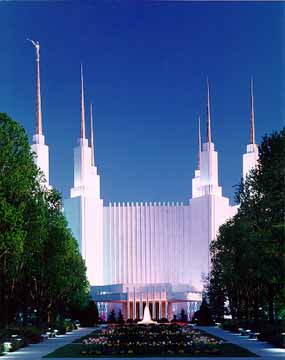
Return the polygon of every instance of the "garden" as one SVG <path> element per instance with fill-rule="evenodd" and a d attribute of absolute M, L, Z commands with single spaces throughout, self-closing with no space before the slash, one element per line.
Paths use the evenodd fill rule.
<path fill-rule="evenodd" d="M 183 325 L 177 324 L 142 325 L 130 324 L 126 325 L 101 325 L 90 335 L 79 340 L 72 344 L 67 345 L 46 356 L 47 358 L 58 357 L 82 357 L 128 357 L 147 356 L 154 357 L 163 355 L 164 357 L 173 356 L 255 356 L 255 355 L 246 350 L 232 344 L 224 343 L 223 340 L 196 329 L 192 326 L 188 324 Z"/>

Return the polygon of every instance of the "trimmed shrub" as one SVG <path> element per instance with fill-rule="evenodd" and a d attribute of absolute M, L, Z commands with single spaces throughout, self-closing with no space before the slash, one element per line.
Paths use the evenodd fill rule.
<path fill-rule="evenodd" d="M 118 324 L 124 324 L 125 323 L 122 312 L 121 311 L 120 309 L 119 311 L 117 321 Z"/>
<path fill-rule="evenodd" d="M 30 326 L 23 328 L 22 329 L 20 332 L 18 332 L 20 336 L 24 336 L 28 344 L 29 343 L 39 343 L 41 340 L 41 335 L 43 331 L 43 329 L 40 329 L 36 327 Z"/>
<path fill-rule="evenodd" d="M 237 320 L 227 320 L 223 322 L 222 327 L 225 330 L 231 331 L 232 332 L 237 333 L 240 331 L 238 330 L 241 326 L 242 327 L 239 321 Z"/>
<path fill-rule="evenodd" d="M 159 323 L 163 323 L 161 324 L 165 323 L 168 323 L 169 322 L 168 319 L 164 317 L 164 318 L 159 319 L 158 322 Z"/>
<path fill-rule="evenodd" d="M 213 321 L 211 313 L 207 303 L 205 299 L 203 299 L 202 303 L 199 310 L 194 313 L 194 321 L 198 324 L 196 325 L 206 326 L 210 326 L 214 325 L 214 321 Z"/>
<path fill-rule="evenodd" d="M 98 323 L 99 319 L 99 315 L 97 306 L 94 301 L 90 301 L 88 305 L 79 315 L 80 325 L 83 327 L 91 327 Z"/>
<path fill-rule="evenodd" d="M 186 311 L 185 313 L 185 309 L 182 309 L 180 315 L 180 321 L 183 322 L 187 322 L 188 321 Z"/>

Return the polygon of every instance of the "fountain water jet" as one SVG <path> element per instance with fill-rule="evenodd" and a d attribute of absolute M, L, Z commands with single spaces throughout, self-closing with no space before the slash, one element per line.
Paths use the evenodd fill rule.
<path fill-rule="evenodd" d="M 138 322 L 138 324 L 148 325 L 153 324 L 157 324 L 157 322 L 152 320 L 150 313 L 150 311 L 148 305 L 146 305 L 144 309 L 144 313 L 143 320 Z"/>

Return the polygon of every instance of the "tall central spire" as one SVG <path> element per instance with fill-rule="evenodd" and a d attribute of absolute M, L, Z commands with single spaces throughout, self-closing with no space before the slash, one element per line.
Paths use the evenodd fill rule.
<path fill-rule="evenodd" d="M 81 113 L 81 126 L 80 137 L 81 139 L 85 139 L 85 116 L 84 99 L 84 90 L 83 73 L 83 68 L 81 63 L 81 105 L 80 109 Z"/>
<path fill-rule="evenodd" d="M 251 79 L 251 85 L 250 89 L 251 95 L 251 105 L 250 122 L 250 144 L 255 144 L 255 131 L 254 114 L 254 104 L 253 87 L 253 79 Z"/>
<path fill-rule="evenodd" d="M 90 127 L 91 137 L 90 135 L 91 139 L 90 141 L 91 143 L 91 165 L 93 166 L 95 165 L 94 156 L 94 143 L 93 126 L 93 119 L 92 106 L 92 102 L 90 105 Z"/>
<path fill-rule="evenodd" d="M 197 170 L 200 170 L 201 158 L 201 137 L 200 120 L 200 116 L 198 116 L 198 155 L 197 166 Z"/>
<path fill-rule="evenodd" d="M 36 135 L 42 135 L 42 117 L 41 100 L 40 79 L 40 45 L 39 41 L 33 41 L 35 40 L 26 39 L 29 41 L 33 44 L 36 50 Z"/>
<path fill-rule="evenodd" d="M 207 80 L 207 142 L 210 143 L 211 143 L 211 123 L 210 106 L 210 95 L 209 86 L 208 77 Z"/>

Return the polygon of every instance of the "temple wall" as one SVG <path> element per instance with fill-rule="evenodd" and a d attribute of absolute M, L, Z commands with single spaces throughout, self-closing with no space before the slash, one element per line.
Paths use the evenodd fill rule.
<path fill-rule="evenodd" d="M 103 274 L 104 270 L 103 261 L 103 244 L 102 240 L 103 236 L 103 201 L 100 199 L 96 199 L 84 196 L 76 196 L 78 197 L 71 198 L 64 201 L 64 212 L 71 230 L 75 238 L 77 239 L 80 251 L 87 267 L 87 276 L 91 285 L 104 285 Z"/>
<path fill-rule="evenodd" d="M 166 203 L 161 204 L 159 203 L 115 203 L 103 208 L 103 216 L 104 268 L 109 270 L 105 272 L 104 283 L 109 284 L 123 283 L 130 284 L 155 283 L 184 283 L 187 278 L 189 279 L 189 259 L 190 253 L 188 224 L 189 222 L 189 207 L 182 204 Z"/>
<path fill-rule="evenodd" d="M 210 253 L 209 249 L 211 241 L 215 240 L 217 236 L 219 227 L 221 225 L 227 220 L 233 216 L 234 216 L 237 211 L 237 206 L 230 206 L 228 198 L 216 195 L 206 195 L 204 196 L 195 198 L 190 200 L 189 212 L 190 220 L 190 227 L 189 236 L 191 240 L 190 242 L 191 264 L 191 278 L 190 278 L 195 290 L 202 290 L 203 286 L 202 279 L 202 274 L 207 275 L 210 270 Z"/>
<path fill-rule="evenodd" d="M 258 148 L 256 144 L 251 144 L 247 145 L 247 151 L 244 155 L 243 153 L 243 178 L 245 179 L 246 177 L 249 173 L 257 164 L 259 155 L 258 152 Z"/>
<path fill-rule="evenodd" d="M 35 163 L 40 169 L 44 174 L 46 181 L 46 185 L 49 186 L 49 149 L 47 145 L 45 145 L 45 137 L 42 135 L 37 134 L 33 136 L 34 143 L 31 146 L 32 151 L 35 153 L 34 160 Z"/>

